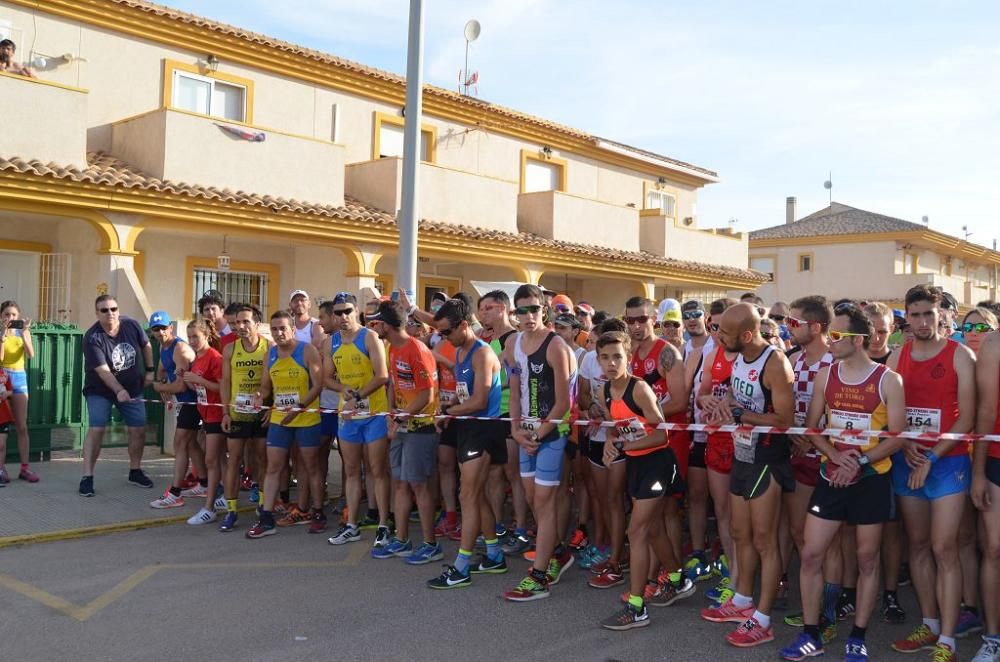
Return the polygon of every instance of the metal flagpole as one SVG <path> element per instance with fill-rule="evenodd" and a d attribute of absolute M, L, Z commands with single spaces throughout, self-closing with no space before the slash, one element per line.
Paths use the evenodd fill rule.
<path fill-rule="evenodd" d="M 406 85 L 406 93 L 401 208 L 396 216 L 400 235 L 398 272 L 399 286 L 404 289 L 413 303 L 418 303 L 415 293 L 417 282 L 417 257 L 419 216 L 418 175 L 421 153 L 422 97 L 422 70 L 424 25 L 421 0 L 410 0 Z"/>

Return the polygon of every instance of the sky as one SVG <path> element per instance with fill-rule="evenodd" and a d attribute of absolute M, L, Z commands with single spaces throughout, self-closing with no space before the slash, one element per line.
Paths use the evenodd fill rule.
<path fill-rule="evenodd" d="M 927 215 L 931 228 L 958 236 L 990 246 L 1000 235 L 1000 79 L 1000 4 L 989 0 L 774 0 L 751 2 L 740 0 L 425 0 L 425 83 L 455 89 L 465 53 L 463 25 L 473 17 L 482 23 L 481 37 L 471 45 L 470 68 L 480 72 L 480 98 L 717 171 L 723 180 L 700 191 L 697 211 L 699 227 L 733 227 L 744 232 L 784 222 L 786 196 L 797 196 L 800 217 L 829 204 L 824 182 L 832 171 L 834 201 L 915 222 Z M 408 1 L 398 0 L 158 0 L 164 4 L 397 73 L 406 73 Z"/>

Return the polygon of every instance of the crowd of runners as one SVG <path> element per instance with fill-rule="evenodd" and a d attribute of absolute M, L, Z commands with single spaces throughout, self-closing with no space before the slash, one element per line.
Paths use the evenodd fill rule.
<path fill-rule="evenodd" d="M 867 660 L 866 632 L 874 613 L 889 623 L 915 623 L 911 633 L 891 646 L 903 654 L 927 651 L 935 662 L 958 660 L 956 638 L 982 633 L 976 662 L 1000 661 L 1000 443 L 942 438 L 935 433 L 999 433 L 1000 347 L 996 307 L 986 301 L 960 318 L 953 297 L 925 284 L 908 290 L 902 311 L 881 303 L 809 297 L 767 305 L 751 293 L 738 300 L 659 302 L 633 296 L 613 313 L 525 284 L 511 296 L 499 289 L 479 297 L 437 295 L 424 311 L 402 293 L 365 303 L 347 291 L 321 302 L 315 319 L 307 292 L 293 291 L 287 307 L 270 315 L 208 292 L 181 341 L 168 315 L 158 311 L 148 321 L 161 353 L 154 371 L 148 340 L 106 294 L 97 301 L 98 322 L 87 332 L 87 400 L 91 418 L 80 495 L 94 495 L 93 470 L 112 405 L 118 406 L 131 431 L 141 425 L 141 392 L 150 383 L 176 418 L 174 481 L 152 508 L 176 508 L 191 498 L 205 503 L 188 522 L 230 532 L 240 527 L 240 493 L 257 508 L 244 536 L 256 540 L 297 525 L 337 546 L 362 541 L 367 528 L 372 558 L 419 566 L 446 559 L 441 540 L 459 542 L 439 576 L 424 578 L 430 590 L 473 587 L 477 573 L 500 574 L 529 564 L 523 578 L 502 594 L 510 602 L 546 599 L 560 581 L 584 581 L 595 589 L 613 589 L 602 628 L 624 630 L 651 625 L 650 609 L 694 597 L 697 584 L 705 583 L 703 620 L 734 625 L 724 638 L 735 647 L 754 647 L 772 642 L 774 609 L 790 609 L 783 622 L 802 630 L 778 655 L 790 661 L 821 655 L 848 619 L 844 660 Z M 343 494 L 327 494 L 329 456 L 339 452 Z M 921 614 L 907 615 L 899 603 L 898 587 L 912 582 Z M 828 429 L 826 434 L 796 435 L 754 431 L 752 427 Z M 151 487 L 140 466 L 141 439 L 128 480 Z M 788 595 L 788 570 L 797 556 L 799 599 Z M 664 428 L 663 423 L 713 425 L 708 432 Z M 902 431 L 925 432 L 924 439 L 891 436 Z M 587 572 L 565 575 L 574 564 Z"/>

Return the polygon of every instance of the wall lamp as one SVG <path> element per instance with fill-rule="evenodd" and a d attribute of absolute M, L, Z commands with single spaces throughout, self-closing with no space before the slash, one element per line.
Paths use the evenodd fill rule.
<path fill-rule="evenodd" d="M 551 158 L 552 156 L 552 149 L 548 146 L 544 146 L 541 150 L 542 154 L 547 158 Z"/>
<path fill-rule="evenodd" d="M 219 66 L 220 62 L 218 58 L 213 54 L 209 54 L 205 60 L 206 68 L 210 71 L 214 73 L 218 71 Z"/>

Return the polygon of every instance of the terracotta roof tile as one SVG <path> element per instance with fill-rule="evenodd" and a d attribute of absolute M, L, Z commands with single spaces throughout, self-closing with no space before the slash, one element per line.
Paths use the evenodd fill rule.
<path fill-rule="evenodd" d="M 802 238 L 850 234 L 923 231 L 927 229 L 923 225 L 855 208 L 839 203 L 833 203 L 829 206 L 790 224 L 783 224 L 750 232 L 749 241 L 761 240 Z"/>
<path fill-rule="evenodd" d="M 222 34 L 280 50 L 324 64 L 328 64 L 404 86 L 406 77 L 369 66 L 238 27 L 215 21 L 143 0 L 109 0 L 114 3 L 166 18 L 208 29 Z M 596 145 L 602 139 L 575 128 L 442 88 L 425 84 L 425 95 L 435 96 L 466 105 L 480 108 L 500 116 L 557 131 L 571 137 L 588 141 Z M 620 143 L 615 143 L 627 150 L 662 160 L 684 168 L 704 173 L 714 178 L 718 176 L 716 172 L 658 154 Z"/>
<path fill-rule="evenodd" d="M 115 187 L 132 188 L 270 209 L 395 227 L 395 217 L 347 197 L 344 206 L 335 207 L 223 189 L 157 179 L 110 155 L 95 152 L 88 154 L 88 166 L 83 169 L 15 157 L 0 157 L 0 173 L 10 172 Z M 505 244 L 511 246 L 534 246 L 582 256 L 643 266 L 683 270 L 699 274 L 761 282 L 766 279 L 765 275 L 750 270 L 664 258 L 645 252 L 631 252 L 544 238 L 530 233 L 508 233 L 460 225 L 453 225 L 422 219 L 419 229 L 439 235 Z"/>

